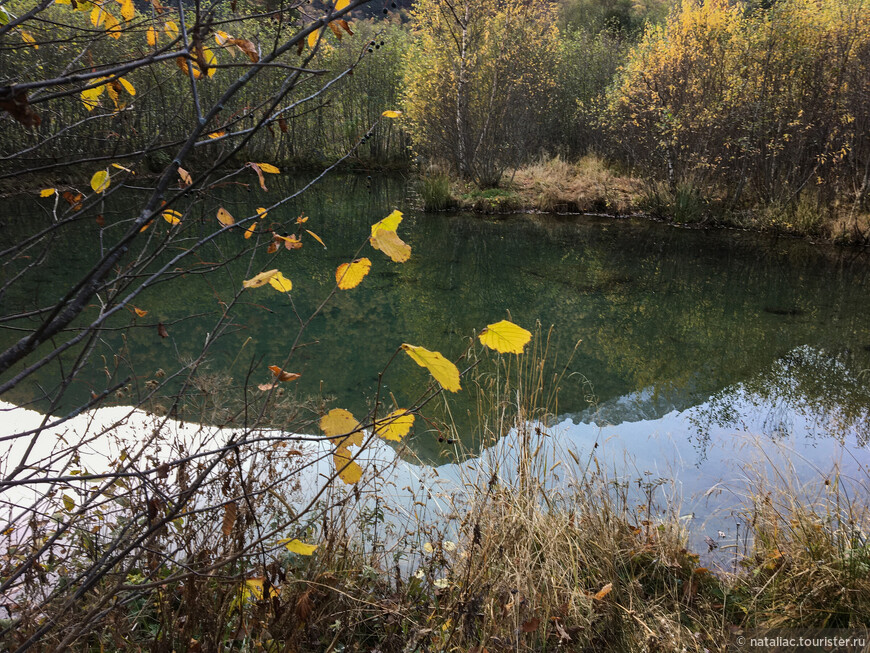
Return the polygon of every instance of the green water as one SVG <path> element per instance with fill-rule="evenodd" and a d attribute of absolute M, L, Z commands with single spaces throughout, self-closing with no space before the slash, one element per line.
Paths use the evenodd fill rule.
<path fill-rule="evenodd" d="M 461 355 L 474 331 L 506 317 L 529 329 L 554 327 L 549 360 L 565 361 L 581 340 L 559 389 L 558 412 L 580 420 L 633 421 L 704 405 L 696 436 L 703 441 L 705 419 L 716 423 L 739 422 L 740 416 L 722 398 L 734 384 L 742 384 L 758 397 L 784 402 L 781 410 L 818 416 L 826 434 L 867 442 L 870 401 L 870 264 L 864 254 L 740 232 L 685 230 L 643 221 L 579 217 L 432 215 L 410 209 L 411 186 L 399 178 L 334 177 L 266 220 L 308 215 L 306 226 L 325 240 L 327 250 L 303 233 L 305 247 L 273 256 L 238 233 L 226 233 L 198 253 L 198 262 L 229 261 L 224 268 L 205 275 L 192 274 L 194 259 L 184 260 L 186 273 L 151 289 L 132 303 L 149 312 L 143 319 L 124 312 L 96 344 L 90 360 L 60 400 L 56 412 L 69 410 L 126 375 L 133 376 L 132 391 L 116 402 L 135 404 L 159 369 L 169 373 L 197 354 L 241 281 L 266 267 L 277 267 L 293 282 L 292 303 L 269 287 L 246 291 L 230 316 L 231 325 L 210 350 L 199 385 L 211 392 L 254 386 L 271 378 L 264 366 L 284 363 L 300 323 L 332 290 L 336 265 L 351 260 L 358 248 L 373 261 L 372 271 L 359 288 L 339 292 L 311 323 L 286 368 L 302 375 L 289 389 L 304 419 L 325 407 L 345 407 L 361 417 L 369 410 L 376 394 L 378 374 L 403 342 L 438 350 L 450 359 Z M 0 300 L 4 315 L 46 304 L 63 293 L 67 283 L 96 259 L 101 231 L 91 219 L 63 232 L 47 260 Z M 414 248 L 409 262 L 397 265 L 364 243 L 371 225 L 396 207 L 407 213 L 398 233 Z M 407 406 L 425 387 L 429 376 L 402 354 L 387 369 L 380 394 Z M 24 405 L 57 391 L 62 369 L 53 363 L 1 398 Z M 212 199 L 240 217 L 280 196 L 277 186 L 267 195 L 229 189 Z M 50 218 L 31 204 L 8 204 L 3 228 L 9 239 Z M 445 445 L 420 423 L 411 444 L 425 460 L 436 460 Z M 106 240 L 137 195 L 132 191 L 105 206 Z M 450 397 L 453 419 L 461 426 L 475 408 L 469 392 Z M 33 323 L 23 320 L 0 325 L 0 345 L 9 346 Z M 212 212 L 187 228 L 198 236 L 217 225 Z M 3 268 L 7 279 L 25 263 L 12 261 Z M 618 398 L 644 397 L 627 408 Z M 165 324 L 170 337 L 158 336 L 157 322 Z M 443 407 L 432 405 L 433 416 L 444 417 Z M 153 237 L 169 225 L 156 224 Z M 208 419 L 207 401 L 199 414 Z M 44 398 L 32 406 L 45 409 Z"/>

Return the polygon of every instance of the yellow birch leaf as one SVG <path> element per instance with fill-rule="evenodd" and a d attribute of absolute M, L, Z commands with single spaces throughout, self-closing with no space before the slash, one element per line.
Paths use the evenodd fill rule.
<path fill-rule="evenodd" d="M 318 41 L 318 38 L 322 30 L 322 27 L 320 30 L 316 30 L 312 32 L 308 35 L 307 40 L 309 47 L 313 49 L 316 45 Z"/>
<path fill-rule="evenodd" d="M 327 248 L 323 240 L 315 233 L 307 229 L 304 230 L 312 237 L 320 243 L 324 248 L 325 249 Z"/>
<path fill-rule="evenodd" d="M 395 119 L 395 118 L 399 118 L 402 114 L 402 112 L 401 111 L 391 110 L 387 110 L 382 113 L 383 117 Z"/>
<path fill-rule="evenodd" d="M 24 30 L 20 30 L 20 33 L 22 40 L 30 45 L 35 49 L 39 49 L 39 45 L 36 42 L 35 38 L 28 32 Z"/>
<path fill-rule="evenodd" d="M 305 556 L 311 556 L 318 547 L 318 545 L 311 544 L 307 544 L 297 539 L 283 539 L 278 542 L 283 544 L 290 552 Z"/>
<path fill-rule="evenodd" d="M 55 188 L 47 188 L 40 191 L 40 197 L 44 198 L 53 195 L 57 192 Z"/>
<path fill-rule="evenodd" d="M 259 206 L 256 210 L 257 213 L 259 218 L 260 219 L 265 218 L 268 213 L 266 209 Z"/>
<path fill-rule="evenodd" d="M 99 170 L 91 177 L 90 184 L 91 188 L 97 193 L 102 193 L 109 187 L 110 183 L 109 174 L 107 170 Z"/>
<path fill-rule="evenodd" d="M 343 290 L 351 289 L 356 287 L 368 273 L 371 267 L 371 261 L 367 258 L 361 258 L 349 263 L 345 263 L 338 266 L 335 274 L 338 287 Z"/>
<path fill-rule="evenodd" d="M 207 77 L 213 77 L 216 72 L 216 68 L 214 67 L 217 63 L 217 58 L 213 51 L 209 47 L 202 45 L 202 52 L 203 58 L 207 67 Z"/>
<path fill-rule="evenodd" d="M 257 288 L 266 285 L 273 277 L 280 272 L 276 269 L 266 271 L 258 274 L 254 277 L 248 280 L 243 281 L 243 288 Z"/>
<path fill-rule="evenodd" d="M 181 223 L 181 213 L 175 210 L 167 209 L 162 212 L 162 216 L 169 224 L 174 225 Z"/>
<path fill-rule="evenodd" d="M 395 210 L 388 215 L 388 216 L 371 226 L 371 235 L 372 237 L 376 236 L 379 231 L 396 231 L 403 218 L 403 212 Z"/>
<path fill-rule="evenodd" d="M 149 27 L 146 33 L 146 40 L 148 45 L 152 47 L 156 46 L 158 34 L 157 30 L 153 27 Z"/>
<path fill-rule="evenodd" d="M 174 21 L 167 21 L 164 26 L 164 30 L 167 35 L 171 38 L 177 38 L 179 34 L 179 29 L 177 25 Z"/>
<path fill-rule="evenodd" d="M 89 112 L 99 105 L 98 99 L 105 89 L 107 85 L 100 85 L 81 92 L 81 98 L 84 105 Z"/>
<path fill-rule="evenodd" d="M 249 595 L 259 600 L 263 600 L 264 596 L 264 591 L 265 579 L 258 577 L 245 580 Z M 279 590 L 273 586 L 270 585 L 269 594 L 269 598 L 276 597 L 279 595 Z"/>
<path fill-rule="evenodd" d="M 223 226 L 230 226 L 234 224 L 234 219 L 228 211 L 222 207 L 220 207 L 217 212 L 217 218 Z"/>
<path fill-rule="evenodd" d="M 335 11 L 341 11 L 347 7 L 350 3 L 350 0 L 337 0 L 336 4 L 335 5 Z"/>
<path fill-rule="evenodd" d="M 287 279 L 280 271 L 269 280 L 269 284 L 274 288 L 280 292 L 290 292 L 292 289 L 292 281 Z"/>
<path fill-rule="evenodd" d="M 393 261 L 399 263 L 403 263 L 409 259 L 411 254 L 411 247 L 399 238 L 395 231 L 380 230 L 370 240 L 372 247 L 383 252 Z"/>
<path fill-rule="evenodd" d="M 90 15 L 90 19 L 94 27 L 98 27 L 104 22 L 105 18 L 105 12 L 101 7 L 97 6 L 92 9 Z"/>
<path fill-rule="evenodd" d="M 119 22 L 111 13 L 105 11 L 105 16 L 103 20 L 103 24 L 107 33 L 113 38 L 120 39 L 122 32 Z"/>
<path fill-rule="evenodd" d="M 256 222 L 252 222 L 249 227 L 245 230 L 244 237 L 246 239 L 250 239 L 252 236 L 256 228 L 257 224 Z"/>
<path fill-rule="evenodd" d="M 356 483 L 362 478 L 362 469 L 357 463 L 351 460 L 352 456 L 348 450 L 343 448 L 338 448 L 333 455 L 334 464 L 339 477 L 345 483 L 351 485 Z"/>
<path fill-rule="evenodd" d="M 263 172 L 271 174 L 280 174 L 280 169 L 273 165 L 266 163 L 257 163 L 257 164 Z"/>
<path fill-rule="evenodd" d="M 376 425 L 375 432 L 378 436 L 386 440 L 396 441 L 400 441 L 407 435 L 414 423 L 415 416 L 404 409 L 399 409 L 389 414 L 383 419 L 378 421 Z"/>
<path fill-rule="evenodd" d="M 484 345 L 501 353 L 507 353 L 522 354 L 525 346 L 531 340 L 531 333 L 527 330 L 506 320 L 503 320 L 497 323 L 488 325 L 479 336 L 480 342 Z"/>
<path fill-rule="evenodd" d="M 132 0 L 125 0 L 121 5 L 120 11 L 122 16 L 126 22 L 130 22 L 134 18 L 135 14 L 135 8 L 133 4 Z"/>
<path fill-rule="evenodd" d="M 428 369 L 433 378 L 446 390 L 456 392 L 461 390 L 459 372 L 455 365 L 438 352 L 432 352 L 425 348 L 404 343 L 401 347 L 417 364 Z"/>
<path fill-rule="evenodd" d="M 135 88 L 132 83 L 124 78 L 119 78 L 118 82 L 119 81 L 123 87 L 131 96 L 135 96 L 136 92 Z"/>
<path fill-rule="evenodd" d="M 321 418 L 319 425 L 322 430 L 338 448 L 346 448 L 352 445 L 362 446 L 363 440 L 363 435 L 362 430 L 358 422 L 350 412 L 344 409 L 337 408 L 331 410 Z"/>

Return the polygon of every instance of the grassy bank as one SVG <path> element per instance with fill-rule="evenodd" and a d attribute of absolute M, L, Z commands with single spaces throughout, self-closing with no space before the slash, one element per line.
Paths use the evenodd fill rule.
<path fill-rule="evenodd" d="M 749 202 L 738 206 L 728 205 L 726 193 L 688 183 L 678 184 L 674 187 L 615 169 L 599 157 L 588 155 L 572 163 L 559 157 L 546 158 L 505 175 L 499 188 L 482 189 L 459 181 L 436 169 L 421 173 L 419 186 L 422 205 L 427 210 L 455 209 L 493 214 L 517 212 L 581 213 L 609 214 L 614 216 L 639 215 L 676 224 L 701 227 L 729 227 L 792 235 L 827 242 L 860 245 L 870 245 L 870 214 L 859 209 L 846 198 L 833 204 L 826 204 L 810 190 L 799 193 L 788 203 Z"/>

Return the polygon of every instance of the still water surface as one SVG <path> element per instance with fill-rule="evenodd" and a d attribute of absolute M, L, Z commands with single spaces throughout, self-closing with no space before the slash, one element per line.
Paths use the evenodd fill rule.
<path fill-rule="evenodd" d="M 687 492 L 704 492 L 729 473 L 749 441 L 756 452 L 785 442 L 786 458 L 826 474 L 835 462 L 843 472 L 867 480 L 870 396 L 870 263 L 864 254 L 740 232 L 679 229 L 639 220 L 581 217 L 430 215 L 409 208 L 410 186 L 401 178 L 332 177 L 282 213 L 284 217 L 307 214 L 307 226 L 325 240 L 327 250 L 308 237 L 302 250 L 281 253 L 276 264 L 293 282 L 292 304 L 268 287 L 247 292 L 229 331 L 212 350 L 207 367 L 218 378 L 240 383 L 252 361 L 279 365 L 296 334 L 297 314 L 307 316 L 333 288 L 335 266 L 350 260 L 368 236 L 370 225 L 397 207 L 407 213 L 398 233 L 414 248 L 410 261 L 400 266 L 366 245 L 361 254 L 372 259 L 372 271 L 359 288 L 339 293 L 313 321 L 287 367 L 302 375 L 292 389 L 300 401 L 347 408 L 359 416 L 367 412 L 377 391 L 377 375 L 403 341 L 457 357 L 477 330 L 506 317 L 529 329 L 553 327 L 548 360 L 557 368 L 570 361 L 558 391 L 558 431 L 584 452 L 597 445 L 617 458 L 629 457 L 635 469 L 683 476 Z M 249 258 L 231 262 L 223 272 L 179 278 L 136 299 L 136 304 L 150 313 L 145 319 L 124 315 L 103 338 L 92 366 L 82 372 L 64 402 L 71 407 L 107 385 L 103 359 L 122 352 L 116 377 L 130 372 L 139 381 L 134 397 L 158 369 L 170 370 L 198 352 L 221 307 L 238 283 L 269 261 L 263 243 L 249 269 Z M 83 225 L 26 286 L 4 297 L 3 313 L 30 308 L 58 295 L 58 282 L 92 262 L 99 233 L 96 225 Z M 400 406 L 414 401 L 429 380 L 425 372 L 402 356 L 393 361 L 383 379 L 382 397 L 392 394 Z M 421 460 L 437 466 L 451 461 L 455 449 L 419 423 L 409 443 Z M 59 380 L 56 367 L 7 394 L 2 399 L 25 405 Z M 202 260 L 223 260 L 251 243 L 230 232 L 201 253 Z M 234 215 L 247 215 L 266 202 L 261 195 L 229 192 L 220 200 Z M 474 401 L 461 394 L 450 398 L 451 413 L 462 438 Z M 105 208 L 107 223 L 124 215 L 123 203 Z M 3 346 L 20 337 L 19 331 L 0 331 Z M 167 324 L 170 338 L 158 337 L 156 322 Z M 124 350 L 120 329 L 132 324 Z M 444 417 L 443 407 L 432 405 L 433 416 Z"/>

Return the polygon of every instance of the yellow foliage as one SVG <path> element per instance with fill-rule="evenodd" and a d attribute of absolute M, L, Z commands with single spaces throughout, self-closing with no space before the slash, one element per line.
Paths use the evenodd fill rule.
<path fill-rule="evenodd" d="M 436 381 L 446 390 L 456 392 L 461 389 L 459 372 L 455 365 L 438 352 L 433 352 L 423 347 L 406 344 L 401 345 L 401 349 L 407 353 L 417 364 L 427 369 Z"/>

